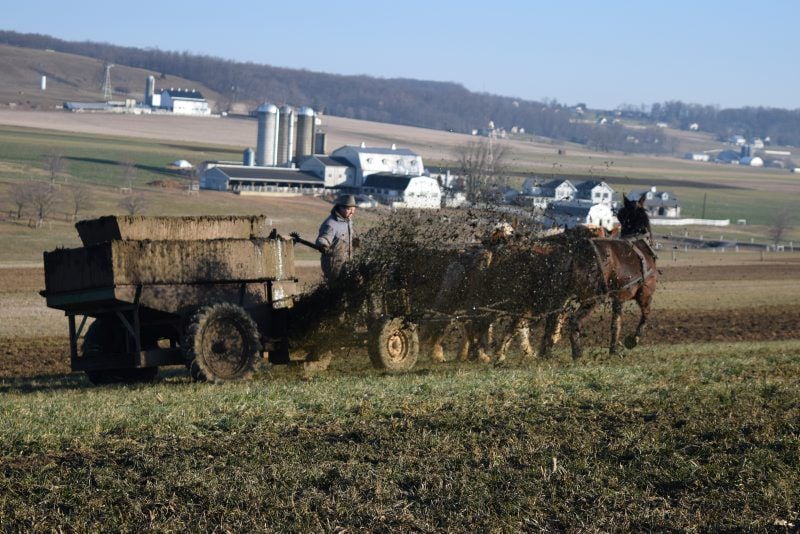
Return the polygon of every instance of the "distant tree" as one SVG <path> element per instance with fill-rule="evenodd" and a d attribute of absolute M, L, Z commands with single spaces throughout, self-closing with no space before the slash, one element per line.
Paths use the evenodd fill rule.
<path fill-rule="evenodd" d="M 793 213 L 787 208 L 777 210 L 773 215 L 768 230 L 768 235 L 772 241 L 776 246 L 784 239 L 786 235 L 793 227 L 794 217 Z"/>
<path fill-rule="evenodd" d="M 50 181 L 51 185 L 54 185 L 59 175 L 66 172 L 67 167 L 67 163 L 62 153 L 57 151 L 52 151 L 44 156 L 44 167 L 50 177 Z"/>
<path fill-rule="evenodd" d="M 497 185 L 503 182 L 506 169 L 506 162 L 508 151 L 505 145 L 487 138 L 481 138 L 470 141 L 456 149 L 460 171 L 464 179 L 467 199 L 471 202 L 480 201 L 489 185 Z"/>
<path fill-rule="evenodd" d="M 34 184 L 27 183 L 17 187 L 13 188 L 10 197 L 12 202 L 16 207 L 16 219 L 21 219 L 24 208 L 31 203 L 32 191 Z"/>
<path fill-rule="evenodd" d="M 144 211 L 149 204 L 148 198 L 141 194 L 137 194 L 135 195 L 128 195 L 121 200 L 118 205 L 129 215 L 133 216 L 139 214 Z"/>
<path fill-rule="evenodd" d="M 37 228 L 41 226 L 49 215 L 58 199 L 57 190 L 50 184 L 39 182 L 31 185 L 30 194 L 30 200 L 35 212 L 37 218 L 36 223 Z"/>
<path fill-rule="evenodd" d="M 74 221 L 78 219 L 79 213 L 93 207 L 93 201 L 90 188 L 84 184 L 74 186 L 69 190 L 72 212 L 72 220 Z"/>
<path fill-rule="evenodd" d="M 132 188 L 132 185 L 136 175 L 136 166 L 134 162 L 129 160 L 119 161 L 120 171 L 121 187 L 131 192 Z"/>

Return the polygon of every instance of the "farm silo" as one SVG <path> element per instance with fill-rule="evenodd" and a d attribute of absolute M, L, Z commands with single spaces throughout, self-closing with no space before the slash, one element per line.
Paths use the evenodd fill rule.
<path fill-rule="evenodd" d="M 295 113 L 292 107 L 288 105 L 281 107 L 279 117 L 279 124 L 277 150 L 278 151 L 276 165 L 290 166 L 294 156 L 294 145 Z"/>
<path fill-rule="evenodd" d="M 308 107 L 303 107 L 298 111 L 297 118 L 297 132 L 296 155 L 298 159 L 305 156 L 311 156 L 314 152 L 314 135 L 315 115 L 314 110 Z"/>
<path fill-rule="evenodd" d="M 315 139 L 315 143 L 314 154 L 326 154 L 326 132 L 317 132 L 314 135 Z"/>
<path fill-rule="evenodd" d="M 153 97 L 155 90 L 155 81 L 154 76 L 151 75 L 147 77 L 145 93 L 144 97 L 145 105 L 149 106 L 153 106 Z"/>
<path fill-rule="evenodd" d="M 243 153 L 243 166 L 254 166 L 255 162 L 255 156 L 254 152 L 252 148 L 246 148 Z"/>
<path fill-rule="evenodd" d="M 278 117 L 278 110 L 275 105 L 264 103 L 257 109 L 258 125 L 255 164 L 261 166 L 273 166 L 276 164 L 277 152 L 277 144 L 279 120 Z"/>

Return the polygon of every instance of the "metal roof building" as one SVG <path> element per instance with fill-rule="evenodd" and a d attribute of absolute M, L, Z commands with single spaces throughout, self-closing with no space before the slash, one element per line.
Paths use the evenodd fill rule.
<path fill-rule="evenodd" d="M 262 167 L 238 165 L 214 165 L 207 168 L 200 176 L 200 188 L 208 190 L 227 191 L 243 194 L 303 194 L 322 193 L 324 186 L 324 180 L 314 174 L 295 169 L 275 167 Z"/>

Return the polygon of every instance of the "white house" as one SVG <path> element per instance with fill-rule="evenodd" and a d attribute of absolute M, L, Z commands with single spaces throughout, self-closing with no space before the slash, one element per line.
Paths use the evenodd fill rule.
<path fill-rule="evenodd" d="M 673 218 L 680 217 L 681 208 L 676 197 L 672 192 L 666 191 L 658 191 L 656 185 L 647 190 L 633 190 L 626 196 L 631 200 L 639 200 L 643 194 L 646 197 L 644 207 L 649 215 Z"/>
<path fill-rule="evenodd" d="M 335 159 L 346 162 L 354 168 L 353 183 L 346 185 L 358 188 L 362 186 L 368 176 L 375 174 L 385 174 L 410 177 L 423 175 L 424 169 L 422 158 L 411 150 L 404 148 L 398 148 L 393 144 L 391 148 L 367 147 L 363 144 L 359 147 L 346 145 L 335 150 L 330 156 Z"/>
<path fill-rule="evenodd" d="M 404 176 L 381 173 L 377 173 L 367 176 L 361 188 L 362 193 L 370 195 L 377 199 L 383 204 L 397 208 L 407 208 L 436 209 L 440 208 L 442 203 L 441 188 L 436 180 L 425 176 Z"/>
<path fill-rule="evenodd" d="M 546 181 L 542 183 L 533 178 L 527 178 L 523 184 L 521 198 L 517 198 L 517 203 L 543 208 L 549 203 L 558 201 L 575 200 L 583 201 L 590 204 L 603 204 L 613 207 L 614 203 L 614 190 L 604 182 L 592 180 L 582 181 L 575 181 L 559 179 Z"/>

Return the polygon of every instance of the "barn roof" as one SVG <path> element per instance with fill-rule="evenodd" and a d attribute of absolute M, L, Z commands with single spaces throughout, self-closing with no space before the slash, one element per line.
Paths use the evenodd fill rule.
<path fill-rule="evenodd" d="M 226 175 L 231 180 L 244 180 L 263 181 L 282 182 L 305 183 L 318 183 L 321 187 L 324 182 L 324 180 L 311 173 L 285 168 L 263 167 L 259 167 L 236 165 L 219 165 L 214 168 Z"/>

